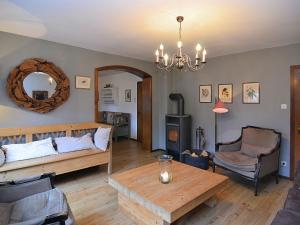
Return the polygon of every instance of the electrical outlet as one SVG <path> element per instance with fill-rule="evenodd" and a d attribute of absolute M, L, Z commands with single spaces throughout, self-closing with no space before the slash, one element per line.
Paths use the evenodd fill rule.
<path fill-rule="evenodd" d="M 286 110 L 287 108 L 287 104 L 281 104 L 281 109 Z"/>
<path fill-rule="evenodd" d="M 285 161 L 281 161 L 281 166 L 285 167 L 287 164 L 287 162 Z"/>

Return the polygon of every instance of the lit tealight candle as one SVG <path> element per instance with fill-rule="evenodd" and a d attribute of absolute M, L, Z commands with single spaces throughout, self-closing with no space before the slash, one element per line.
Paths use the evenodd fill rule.
<path fill-rule="evenodd" d="M 168 172 L 166 171 L 162 173 L 161 174 L 161 179 L 162 183 L 168 183 L 170 181 L 170 177 Z"/>

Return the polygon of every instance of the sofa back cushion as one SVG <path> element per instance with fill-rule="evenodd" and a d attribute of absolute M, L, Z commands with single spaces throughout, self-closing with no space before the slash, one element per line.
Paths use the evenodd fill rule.
<path fill-rule="evenodd" d="M 6 155 L 6 162 L 11 162 L 28 159 L 36 158 L 51 155 L 57 154 L 52 144 L 52 138 L 48 138 L 43 140 L 31 142 L 24 144 L 17 144 L 3 145 L 2 148 L 5 151 Z"/>
<path fill-rule="evenodd" d="M 94 149 L 96 148 L 92 140 L 91 135 L 90 133 L 87 134 L 81 137 L 63 137 L 55 138 L 55 142 L 57 146 L 57 150 L 59 153 L 63 153 L 76 151 L 90 149 Z"/>
<path fill-rule="evenodd" d="M 272 130 L 255 128 L 250 127 L 248 128 L 244 128 L 243 130 L 242 139 L 241 152 L 249 156 L 256 157 L 260 155 L 261 154 L 267 154 L 271 152 L 276 146 L 279 138 L 279 135 L 275 133 Z"/>
<path fill-rule="evenodd" d="M 107 148 L 109 141 L 110 136 L 111 128 L 103 128 L 99 127 L 97 130 L 97 131 L 94 136 L 94 138 L 95 146 L 100 149 L 104 151 L 108 149 Z"/>
<path fill-rule="evenodd" d="M 5 155 L 2 149 L 0 149 L 0 166 L 2 166 L 5 162 Z"/>

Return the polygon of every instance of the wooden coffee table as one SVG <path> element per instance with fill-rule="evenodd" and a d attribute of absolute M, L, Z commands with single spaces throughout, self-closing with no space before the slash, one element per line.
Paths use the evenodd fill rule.
<path fill-rule="evenodd" d="M 164 225 L 172 223 L 202 203 L 206 203 L 211 206 L 216 204 L 215 194 L 224 188 L 228 180 L 227 177 L 204 170 L 199 169 L 179 162 L 173 161 L 173 181 L 168 184 L 160 184 L 159 177 L 160 168 L 158 163 L 153 163 L 117 174 L 113 174 L 109 179 L 109 184 L 118 191 L 118 200 L 119 206 L 139 224 L 148 225 Z"/>

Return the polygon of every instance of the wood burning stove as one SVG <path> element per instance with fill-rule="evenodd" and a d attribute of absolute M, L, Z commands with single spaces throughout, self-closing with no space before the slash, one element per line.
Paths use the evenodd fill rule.
<path fill-rule="evenodd" d="M 182 94 L 170 94 L 170 99 L 177 102 L 177 114 L 170 114 L 166 115 L 166 147 L 167 153 L 173 156 L 175 160 L 182 161 L 181 153 L 185 150 L 191 148 L 191 116 L 184 114 L 184 100 Z"/>

